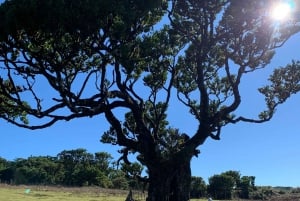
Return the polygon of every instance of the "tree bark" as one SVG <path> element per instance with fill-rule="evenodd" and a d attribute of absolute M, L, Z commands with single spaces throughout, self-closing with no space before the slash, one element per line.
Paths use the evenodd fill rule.
<path fill-rule="evenodd" d="M 190 194 L 191 172 L 190 163 L 191 159 L 187 160 L 186 158 L 181 158 L 183 159 L 172 160 L 158 164 L 153 167 L 149 168 L 149 185 L 147 201 L 188 201 L 190 198 Z"/>

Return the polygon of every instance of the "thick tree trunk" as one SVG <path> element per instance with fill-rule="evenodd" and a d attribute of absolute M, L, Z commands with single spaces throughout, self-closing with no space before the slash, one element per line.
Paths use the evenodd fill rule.
<path fill-rule="evenodd" d="M 155 165 L 155 167 L 149 168 L 149 183 L 148 196 L 147 201 L 189 201 L 190 187 L 191 177 L 190 160 L 183 159 L 179 160 L 175 160 Z"/>

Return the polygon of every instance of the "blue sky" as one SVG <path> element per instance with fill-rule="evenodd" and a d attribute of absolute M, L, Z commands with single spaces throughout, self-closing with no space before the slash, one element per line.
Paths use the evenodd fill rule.
<path fill-rule="evenodd" d="M 206 181 L 208 177 L 229 170 L 238 170 L 242 175 L 251 176 L 256 176 L 256 184 L 261 185 L 284 186 L 300 186 L 300 94 L 294 96 L 278 109 L 274 118 L 269 122 L 262 124 L 252 124 L 242 123 L 234 125 L 230 125 L 223 129 L 220 142 L 208 139 L 204 145 L 200 147 L 201 153 L 198 158 L 192 159 L 192 174 L 195 176 L 202 176 Z M 99 140 L 102 133 L 108 129 L 108 125 L 103 117 L 99 116 L 94 118 L 86 118 L 74 120 L 70 122 L 60 122 L 51 127 L 46 129 L 33 131 L 23 129 L 13 126 L 0 119 L 1 138 L 0 143 L 0 156 L 9 160 L 13 160 L 20 157 L 25 158 L 31 156 L 42 156 L 49 155 L 54 156 L 63 150 L 81 148 L 85 148 L 92 153 L 103 151 L 109 152 L 113 155 L 115 159 L 118 159 L 117 147 L 102 144 Z M 269 73 L 277 66 L 283 66 L 293 59 L 300 60 L 300 54 L 299 50 L 300 40 L 300 33 L 289 40 L 284 47 L 278 50 L 272 62 L 267 69 L 258 71 L 246 77 L 242 82 L 242 104 L 239 110 L 240 114 L 251 115 L 256 115 L 263 107 L 263 98 L 258 94 L 256 89 L 264 84 L 267 79 Z M 183 132 L 190 133 L 194 133 L 197 128 L 197 124 L 191 117 L 187 115 L 187 110 L 177 105 L 172 105 L 170 114 L 171 120 L 171 126 L 177 127 Z"/>

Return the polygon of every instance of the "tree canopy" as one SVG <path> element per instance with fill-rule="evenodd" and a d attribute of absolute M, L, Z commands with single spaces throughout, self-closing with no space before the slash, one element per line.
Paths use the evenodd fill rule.
<path fill-rule="evenodd" d="M 299 91 L 299 65 L 297 61 L 275 70 L 269 79 L 270 84 L 259 89 L 260 93 L 265 96 L 266 109 L 260 112 L 256 118 L 241 116 L 235 113 L 241 103 L 240 83 L 245 75 L 267 67 L 272 60 L 276 49 L 284 45 L 286 41 L 300 30 L 299 21 L 295 15 L 288 23 L 276 24 L 270 17 L 270 5 L 275 2 L 268 0 L 214 0 L 204 1 L 182 0 L 158 1 L 72 0 L 45 1 L 31 0 L 9 0 L 0 5 L 0 60 L 1 64 L 0 91 L 0 117 L 15 125 L 31 129 L 39 129 L 48 127 L 59 121 L 69 121 L 76 118 L 89 117 L 103 114 L 111 127 L 102 137 L 102 142 L 122 146 L 122 159 L 128 163 L 127 154 L 138 153 L 138 161 L 149 169 L 149 200 L 187 200 L 190 176 L 190 161 L 192 157 L 199 154 L 197 147 L 205 142 L 206 138 L 220 139 L 221 130 L 225 125 L 241 122 L 262 123 L 271 119 L 278 105 L 284 103 L 290 95 Z M 198 124 L 194 133 L 185 134 L 178 128 L 170 127 L 168 113 L 171 101 L 176 101 L 187 108 Z M 156 178 L 163 170 L 165 178 Z"/>

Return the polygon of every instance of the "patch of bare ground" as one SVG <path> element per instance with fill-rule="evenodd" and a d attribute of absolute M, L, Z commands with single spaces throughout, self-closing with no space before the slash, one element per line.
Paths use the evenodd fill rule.
<path fill-rule="evenodd" d="M 273 197 L 268 200 L 271 201 L 300 201 L 300 193 L 290 193 L 288 194 L 276 196 Z"/>
<path fill-rule="evenodd" d="M 300 193 L 288 193 L 284 195 L 275 195 L 266 199 L 263 199 L 263 200 L 264 201 L 300 201 Z M 246 199 L 237 199 L 235 200 L 231 200 L 234 201 L 262 201 L 262 200 L 256 200 Z"/>

